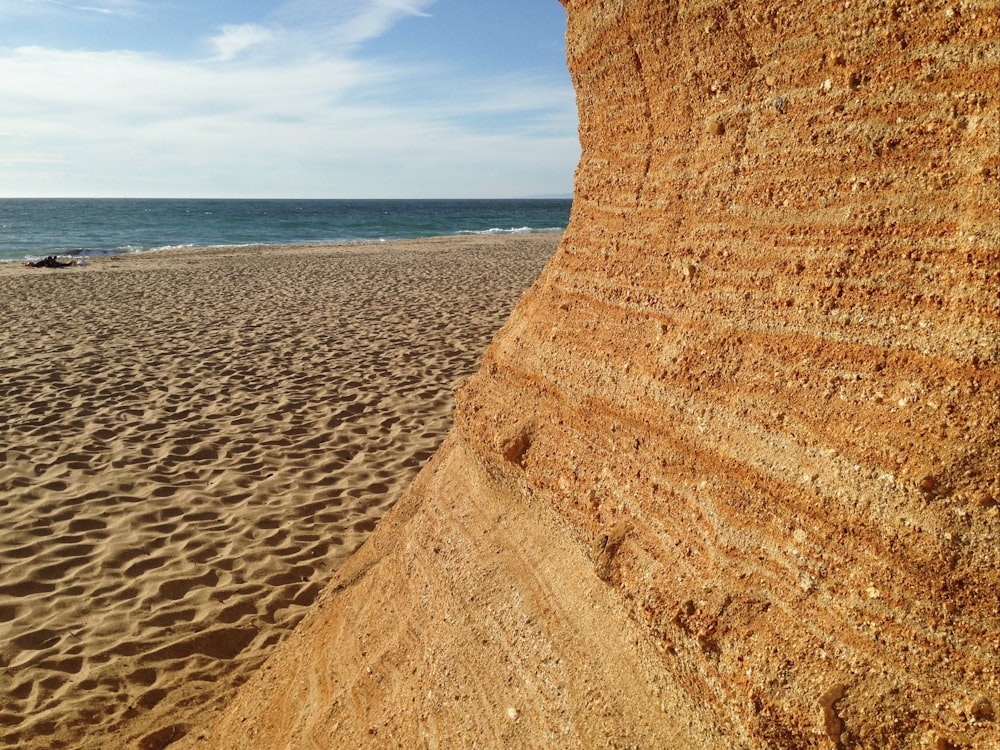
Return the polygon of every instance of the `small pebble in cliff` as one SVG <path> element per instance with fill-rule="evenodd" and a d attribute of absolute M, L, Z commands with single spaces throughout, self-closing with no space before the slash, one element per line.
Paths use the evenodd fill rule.
<path fill-rule="evenodd" d="M 980 697 L 973 701 L 969 709 L 969 715 L 974 719 L 980 721 L 992 721 L 995 717 L 992 705 L 989 700 L 984 697 Z"/>

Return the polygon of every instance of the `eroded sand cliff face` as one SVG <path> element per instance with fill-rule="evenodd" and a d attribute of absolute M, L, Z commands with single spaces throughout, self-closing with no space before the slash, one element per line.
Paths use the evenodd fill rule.
<path fill-rule="evenodd" d="M 459 389 L 456 426 L 446 444 L 358 554 L 341 570 L 313 613 L 214 725 L 187 738 L 208 747 L 502 747 L 991 748 L 1000 745 L 1000 308 L 1000 126 L 1000 57 L 996 2 L 679 3 L 638 0 L 569 0 L 568 57 L 578 96 L 582 147 L 572 220 L 557 254 L 486 353 L 481 371 Z"/>

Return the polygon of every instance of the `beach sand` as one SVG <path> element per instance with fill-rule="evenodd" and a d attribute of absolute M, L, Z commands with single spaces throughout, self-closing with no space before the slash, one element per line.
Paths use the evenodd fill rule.
<path fill-rule="evenodd" d="M 555 249 L 558 234 L 495 237 L 482 236 L 337 246 L 184 249 L 90 260 L 84 268 L 33 269 L 9 263 L 0 270 L 0 746 L 24 748 L 160 748 L 204 710 L 222 704 L 299 620 L 331 575 L 364 539 L 437 446 L 451 425 L 453 385 L 476 369 L 481 352 Z"/>

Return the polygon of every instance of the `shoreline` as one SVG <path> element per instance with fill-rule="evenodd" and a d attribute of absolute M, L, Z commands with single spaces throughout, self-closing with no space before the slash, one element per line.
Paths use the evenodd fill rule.
<path fill-rule="evenodd" d="M 533 235 L 552 235 L 561 236 L 566 227 L 559 227 L 536 229 L 524 227 L 510 229 L 471 230 L 442 235 L 425 235 L 403 238 L 365 238 L 319 241 L 295 241 L 280 243 L 191 244 L 171 245 L 134 249 L 116 248 L 109 250 L 77 250 L 53 249 L 41 251 L 37 254 L 27 254 L 18 258 L 0 258 L 0 269 L 9 264 L 22 265 L 51 256 L 56 258 L 90 262 L 96 259 L 130 257 L 152 253 L 208 249 L 249 250 L 258 249 L 267 251 L 285 248 L 319 248 L 348 247 L 356 245 L 381 245 L 395 243 L 419 242 L 425 240 L 442 241 L 474 239 L 478 237 L 515 237 Z M 74 264 L 83 266 L 87 264 Z"/>
<path fill-rule="evenodd" d="M 166 724 L 185 726 L 204 710 L 222 704 L 299 620 L 334 572 L 367 536 L 450 429 L 453 385 L 478 368 L 479 355 L 556 248 L 561 232 L 426 238 L 385 242 L 290 245 L 211 246 L 94 257 L 84 266 L 50 270 L 0 263 L 0 306 L 8 323 L 0 333 L 0 411 L 11 423 L 0 478 L 0 665 L 10 676 L 6 707 L 0 716 L 0 744 L 22 747 L 125 747 L 150 738 Z"/>

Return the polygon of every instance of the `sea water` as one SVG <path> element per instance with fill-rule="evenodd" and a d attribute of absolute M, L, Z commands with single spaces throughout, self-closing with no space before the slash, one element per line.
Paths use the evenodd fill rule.
<path fill-rule="evenodd" d="M 130 253 L 172 247 L 221 245 L 236 246 L 339 242 L 366 242 L 461 234 L 488 234 L 561 231 L 568 224 L 571 199 L 439 200 L 284 200 L 128 199 L 0 199 L 0 261 L 24 261 L 52 255 L 71 257 Z"/>

